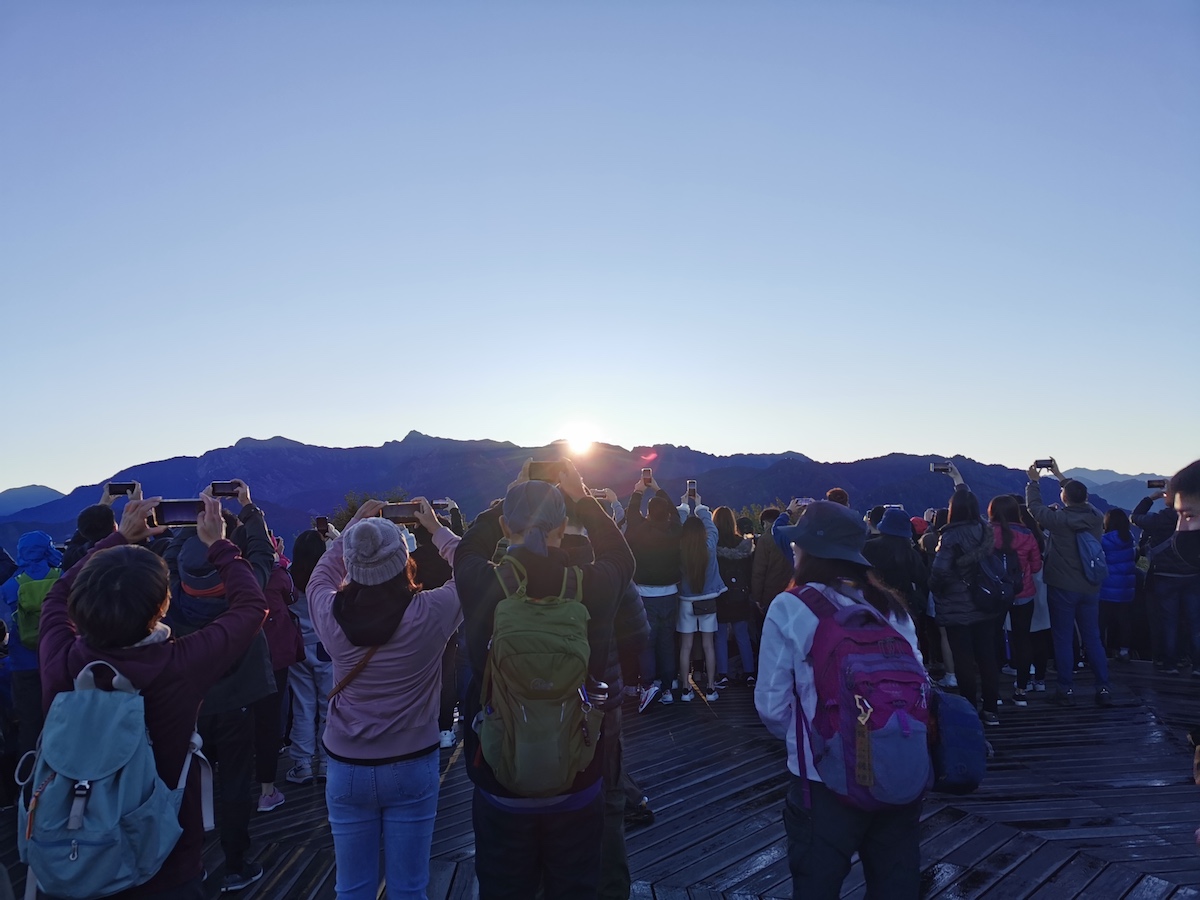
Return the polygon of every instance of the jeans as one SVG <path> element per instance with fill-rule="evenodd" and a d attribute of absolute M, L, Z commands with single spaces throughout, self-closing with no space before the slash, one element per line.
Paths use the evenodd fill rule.
<path fill-rule="evenodd" d="M 675 639 L 677 615 L 679 600 L 678 593 L 666 596 L 642 598 L 651 631 L 649 641 L 641 656 L 640 679 L 643 686 L 647 686 L 654 680 L 662 681 L 667 688 L 676 669 L 675 654 Z"/>
<path fill-rule="evenodd" d="M 245 854 L 250 845 L 249 826 L 251 811 L 250 791 L 254 766 L 254 730 L 252 713 L 247 709 L 236 709 L 199 717 L 198 731 L 203 741 L 204 753 L 217 769 L 217 782 L 214 799 L 227 872 L 242 873 L 245 867 Z"/>
<path fill-rule="evenodd" d="M 1047 598 L 1051 622 L 1058 683 L 1059 689 L 1068 690 L 1073 689 L 1074 661 L 1073 641 L 1075 627 L 1078 626 L 1084 651 L 1095 676 L 1097 689 L 1109 686 L 1108 663 L 1099 630 L 1099 602 L 1097 593 L 1085 594 L 1047 586 Z"/>
<path fill-rule="evenodd" d="M 602 790 L 584 809 L 554 813 L 524 813 L 500 809 L 481 796 L 477 788 L 474 793 L 472 814 L 475 837 L 475 865 L 479 888 L 479 900 L 528 900 L 538 895 L 538 884 L 542 886 L 541 900 L 596 900 L 601 873 L 605 796 Z"/>
<path fill-rule="evenodd" d="M 730 623 L 718 623 L 718 628 L 716 640 L 716 668 L 718 674 L 729 674 L 729 663 L 728 640 L 731 626 L 738 646 L 743 672 L 747 674 L 754 674 L 756 670 L 753 650 L 750 639 L 749 625 L 748 621 L 743 620 Z"/>
<path fill-rule="evenodd" d="M 325 728 L 328 693 L 332 690 L 332 662 L 316 659 L 316 645 L 307 645 L 306 650 L 306 659 L 290 666 L 289 683 L 293 700 L 293 715 L 290 753 L 294 762 L 313 765 L 324 756 L 322 740 Z"/>
<path fill-rule="evenodd" d="M 783 815 L 788 844 L 788 864 L 793 879 L 793 900 L 838 900 L 843 882 L 851 867 L 851 857 L 857 851 L 863 865 L 867 900 L 918 900 L 921 893 L 919 826 L 922 800 L 893 810 L 870 812 L 854 809 L 842 802 L 821 782 L 809 782 L 811 809 L 804 808 L 802 779 L 790 775 L 791 782 Z"/>
<path fill-rule="evenodd" d="M 618 707 L 605 713 L 602 729 L 605 756 L 603 766 L 604 790 L 604 819 L 601 846 L 602 863 L 597 895 L 600 900 L 629 900 L 631 884 L 624 831 L 625 825 L 624 817 L 627 799 L 625 785 L 622 775 L 623 763 L 623 747 L 621 737 L 622 709 Z"/>
<path fill-rule="evenodd" d="M 1151 603 L 1156 607 L 1159 645 L 1167 668 L 1177 666 L 1181 656 L 1188 651 L 1187 641 L 1181 649 L 1179 638 L 1179 625 L 1181 612 L 1187 614 L 1192 646 L 1196 646 L 1200 638 L 1200 577 L 1172 577 L 1154 574 L 1148 579 L 1148 587 Z M 1193 657 L 1194 666 L 1200 663 Z"/>
<path fill-rule="evenodd" d="M 336 859 L 336 888 L 338 900 L 374 900 L 378 896 L 380 847 L 382 839 L 386 873 L 387 895 L 390 900 L 425 900 L 429 874 L 429 862 L 439 790 L 439 755 L 436 750 L 413 759 L 376 766 L 346 763 L 329 758 L 326 800 Z"/>
<path fill-rule="evenodd" d="M 946 625 L 946 632 L 953 659 L 961 695 L 973 704 L 977 702 L 977 690 L 982 689 L 982 707 L 984 711 L 995 713 L 998 707 L 999 693 L 999 668 L 996 658 L 996 633 L 1000 628 L 1000 622 L 993 617 L 970 625 Z"/>

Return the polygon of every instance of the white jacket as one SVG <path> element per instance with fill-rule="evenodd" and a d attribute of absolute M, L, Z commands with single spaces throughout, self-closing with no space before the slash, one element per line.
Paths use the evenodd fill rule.
<path fill-rule="evenodd" d="M 817 698 L 812 665 L 809 657 L 819 620 L 803 602 L 787 591 L 778 595 L 769 607 L 763 627 L 754 700 L 760 719 L 773 735 L 786 741 L 789 771 L 794 775 L 801 775 L 797 752 L 793 687 L 810 722 L 815 715 Z M 843 607 L 866 602 L 858 591 L 846 596 L 826 584 L 809 584 L 836 604 Z M 912 618 L 901 620 L 891 615 L 888 620 L 910 644 L 918 661 L 923 663 Z M 804 758 L 808 780 L 822 781 L 812 762 L 811 748 L 806 740 Z"/>

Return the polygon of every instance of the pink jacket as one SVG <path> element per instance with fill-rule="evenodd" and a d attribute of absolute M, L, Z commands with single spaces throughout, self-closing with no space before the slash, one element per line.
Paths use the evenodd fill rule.
<path fill-rule="evenodd" d="M 1043 559 L 1035 536 L 1026 527 L 1014 525 L 1010 527 L 1013 535 L 1012 545 L 1019 557 L 1024 577 L 1022 587 L 1015 599 L 1019 601 L 1034 597 L 1036 590 L 1032 576 L 1043 568 Z M 995 542 L 998 549 L 1002 546 L 1002 532 L 999 525 L 994 525 Z"/>

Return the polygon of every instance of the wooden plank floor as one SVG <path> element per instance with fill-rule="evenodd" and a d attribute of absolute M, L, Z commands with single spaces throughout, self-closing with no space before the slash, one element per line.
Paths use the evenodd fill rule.
<path fill-rule="evenodd" d="M 1001 708 L 1001 725 L 988 731 L 995 753 L 985 785 L 975 794 L 961 799 L 930 795 L 921 828 L 925 896 L 931 898 L 1151 900 L 1155 898 L 1200 898 L 1200 857 L 1192 835 L 1200 820 L 1200 790 L 1192 782 L 1186 728 L 1200 720 L 1200 678 L 1155 676 L 1147 663 L 1135 663 L 1114 672 L 1116 707 L 1102 710 L 1093 705 L 1090 676 L 1077 677 L 1078 707 L 1065 710 L 1050 704 L 1052 693 L 1032 695 L 1028 709 Z M 627 766 L 650 798 L 656 821 L 626 833 L 635 897 L 644 900 L 791 898 L 781 813 L 786 786 L 783 748 L 759 724 L 748 688 L 733 686 L 716 702 L 655 706 L 642 716 L 627 704 L 625 728 Z M 240 894 L 246 900 L 331 900 L 335 859 L 320 786 L 291 786 L 281 780 L 287 803 L 253 820 L 254 856 L 268 871 L 263 881 Z M 431 858 L 430 900 L 476 898 L 470 813 L 471 791 L 459 753 L 442 751 L 443 781 Z M 15 860 L 15 813 L 1 813 L 2 856 L 19 890 L 23 874 Z M 218 843 L 210 839 L 206 856 L 215 898 L 223 861 Z M 842 895 L 857 898 L 865 895 L 860 866 L 855 864 Z"/>

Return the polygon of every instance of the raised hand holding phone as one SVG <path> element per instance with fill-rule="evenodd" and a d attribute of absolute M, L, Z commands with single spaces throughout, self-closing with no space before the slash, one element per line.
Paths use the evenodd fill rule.
<path fill-rule="evenodd" d="M 437 517 L 429 501 L 423 497 L 418 497 L 413 500 L 418 506 L 414 513 L 415 518 L 419 524 L 432 534 L 439 530 L 442 526 Z"/>
<path fill-rule="evenodd" d="M 151 536 L 159 535 L 168 530 L 165 526 L 149 526 L 147 519 L 151 512 L 162 498 L 158 497 L 138 500 L 130 500 L 124 508 L 120 525 L 118 529 L 129 543 L 141 543 Z"/>
<path fill-rule="evenodd" d="M 197 516 L 197 535 L 204 544 L 210 547 L 217 541 L 223 539 L 226 535 L 224 518 L 222 514 L 220 501 L 210 495 L 206 496 L 202 493 L 201 499 L 204 506 Z"/>

